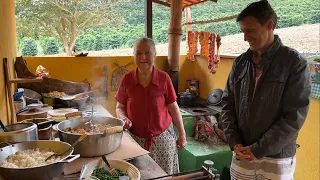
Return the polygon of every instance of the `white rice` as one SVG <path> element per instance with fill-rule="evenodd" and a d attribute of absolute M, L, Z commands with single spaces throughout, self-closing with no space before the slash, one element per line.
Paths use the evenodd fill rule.
<path fill-rule="evenodd" d="M 4 160 L 2 165 L 1 166 L 1 167 L 10 168 L 30 168 L 34 167 L 41 166 L 53 163 L 63 158 L 59 156 L 55 158 L 55 157 L 52 158 L 45 162 L 45 159 L 51 155 L 55 153 L 54 152 L 48 149 L 41 149 L 37 148 L 35 149 L 31 149 L 19 151 L 14 154 L 9 156 Z"/>

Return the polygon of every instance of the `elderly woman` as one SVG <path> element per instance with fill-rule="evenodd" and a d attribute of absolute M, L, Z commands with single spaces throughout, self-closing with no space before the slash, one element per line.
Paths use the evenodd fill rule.
<path fill-rule="evenodd" d="M 133 138 L 143 147 L 150 152 L 150 156 L 165 170 L 168 174 L 179 173 L 178 150 L 182 149 L 187 143 L 181 115 L 176 101 L 177 97 L 170 78 L 166 73 L 154 67 L 154 62 L 156 58 L 156 52 L 155 45 L 152 39 L 146 38 L 140 38 L 135 42 L 134 49 L 134 58 L 137 68 L 125 74 L 122 80 L 118 91 L 115 98 L 118 102 L 116 108 L 117 116 L 125 121 L 125 125 L 129 130 Z M 178 131 L 179 135 L 178 140 L 176 137 L 173 124 L 174 124 Z"/>

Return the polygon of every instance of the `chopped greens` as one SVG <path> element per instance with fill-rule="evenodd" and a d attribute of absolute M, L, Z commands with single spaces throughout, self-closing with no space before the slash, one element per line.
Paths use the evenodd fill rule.
<path fill-rule="evenodd" d="M 124 172 L 119 169 L 115 169 L 116 173 L 117 171 L 118 176 L 113 176 L 107 172 L 104 168 L 96 168 L 91 175 L 92 176 L 93 176 L 101 180 L 118 180 L 119 178 L 119 176 L 128 176 L 128 174 Z"/>

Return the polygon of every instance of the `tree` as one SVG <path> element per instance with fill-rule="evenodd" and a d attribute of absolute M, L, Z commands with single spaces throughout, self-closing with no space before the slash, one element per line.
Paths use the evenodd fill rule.
<path fill-rule="evenodd" d="M 38 52 L 37 45 L 34 39 L 28 38 L 24 38 L 21 44 L 21 54 L 24 56 L 36 56 Z"/>
<path fill-rule="evenodd" d="M 46 36 L 52 36 L 59 40 L 63 45 L 67 56 L 71 56 L 72 47 L 74 47 L 76 40 L 81 31 L 85 31 L 89 28 L 92 27 L 115 26 L 123 22 L 123 18 L 118 14 L 115 13 L 111 10 L 122 3 L 128 2 L 131 0 L 15 0 L 16 6 L 17 32 L 25 36 L 34 36 L 35 32 L 41 33 Z"/>

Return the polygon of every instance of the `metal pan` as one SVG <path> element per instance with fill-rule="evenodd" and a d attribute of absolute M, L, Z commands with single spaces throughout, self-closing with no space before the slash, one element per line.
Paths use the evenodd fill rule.
<path fill-rule="evenodd" d="M 10 168 L 0 167 L 0 174 L 3 179 L 8 180 L 47 180 L 51 180 L 58 177 L 62 174 L 65 163 L 71 162 L 81 156 L 79 155 L 72 155 L 73 151 L 73 147 L 69 152 L 66 153 L 66 157 L 61 160 L 57 162 L 42 166 L 31 168 Z M 23 150 L 39 148 L 40 149 L 44 149 L 48 148 L 55 152 L 60 153 L 72 146 L 68 143 L 57 141 L 30 141 L 28 142 L 24 142 L 11 145 L 5 147 L 0 149 L 0 164 L 2 164 L 5 159 L 10 155 L 12 155 L 19 151 Z"/>
<path fill-rule="evenodd" d="M 76 146 L 74 152 L 79 154 L 83 157 L 92 157 L 99 156 L 111 153 L 118 149 L 121 143 L 122 136 L 124 131 L 118 131 L 117 132 L 89 135 L 81 142 Z M 81 126 L 91 118 L 86 118 L 78 117 L 73 119 L 64 121 L 59 123 L 57 127 L 59 134 L 60 140 L 68 143 L 72 143 L 76 141 L 82 134 L 73 134 L 68 132 L 62 131 L 68 128 L 76 128 Z M 109 124 L 112 126 L 121 126 L 123 130 L 124 122 L 119 119 L 111 117 L 93 117 L 92 124 Z"/>

